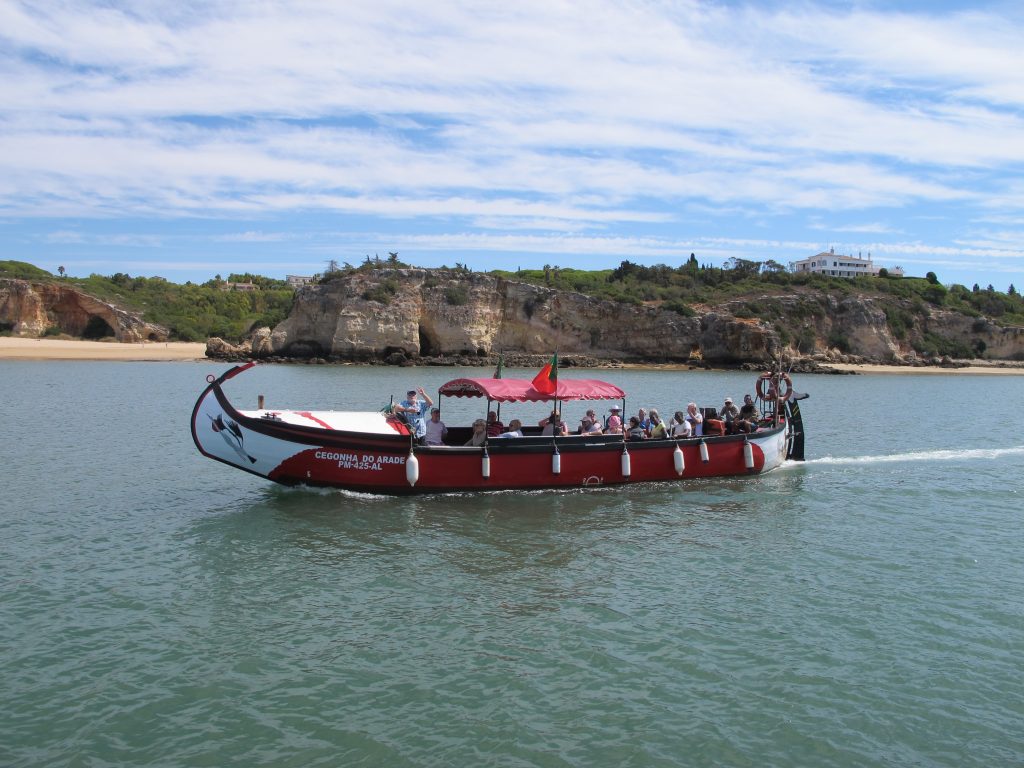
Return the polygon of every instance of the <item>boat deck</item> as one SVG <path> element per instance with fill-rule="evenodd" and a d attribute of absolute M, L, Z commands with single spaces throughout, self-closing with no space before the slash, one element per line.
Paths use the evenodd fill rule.
<path fill-rule="evenodd" d="M 306 427 L 312 427 L 336 431 L 357 432 L 384 435 L 404 434 L 408 433 L 403 425 L 377 411 L 364 412 L 350 411 L 330 411 L 253 410 L 238 412 L 242 415 L 251 418 Z"/>

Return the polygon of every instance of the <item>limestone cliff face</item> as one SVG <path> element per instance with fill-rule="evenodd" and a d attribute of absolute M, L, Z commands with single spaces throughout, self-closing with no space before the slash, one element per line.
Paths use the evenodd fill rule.
<path fill-rule="evenodd" d="M 1000 326 L 983 317 L 975 318 L 947 311 L 933 311 L 926 323 L 926 331 L 947 338 L 955 338 L 976 349 L 983 349 L 985 357 L 993 359 L 1018 360 L 1024 359 L 1024 328 Z"/>
<path fill-rule="evenodd" d="M 977 318 L 929 305 L 916 307 L 910 300 L 891 299 L 887 301 L 874 297 L 854 294 L 842 296 L 805 293 L 791 295 L 750 297 L 724 304 L 719 310 L 740 313 L 754 304 L 772 318 L 772 326 L 786 341 L 783 345 L 792 356 L 822 354 L 840 345 L 849 354 L 884 363 L 899 363 L 912 361 L 918 356 L 915 349 L 925 346 L 929 337 L 942 339 L 990 359 L 1024 360 L 1024 328 L 1000 326 L 984 318 Z M 896 324 L 902 330 L 897 337 L 887 314 L 894 311 L 903 318 Z"/>
<path fill-rule="evenodd" d="M 161 326 L 147 323 L 137 316 L 70 287 L 57 284 L 0 278 L 0 323 L 10 326 L 13 334 L 23 336 L 39 336 L 48 328 L 55 327 L 72 336 L 91 335 L 97 337 L 112 336 L 123 342 L 134 342 L 146 340 L 165 341 L 169 331 Z"/>
<path fill-rule="evenodd" d="M 400 353 L 408 357 L 466 354 L 487 355 L 501 350 L 543 354 L 556 350 L 627 360 L 684 361 L 696 354 L 711 362 L 767 361 L 778 343 L 777 334 L 766 325 L 712 312 L 691 318 L 657 308 L 610 302 L 481 274 L 442 273 L 411 268 L 349 274 L 328 283 L 301 289 L 289 318 L 277 326 L 270 337 L 270 354 L 296 356 L 334 356 L 351 359 L 365 359 Z"/>
<path fill-rule="evenodd" d="M 601 359 L 677 362 L 697 357 L 709 363 L 764 363 L 780 352 L 796 357 L 841 352 L 879 362 L 909 362 L 929 336 L 957 342 L 966 350 L 984 350 L 987 358 L 1024 360 L 1024 329 L 1005 327 L 930 306 L 923 308 L 858 294 L 823 295 L 812 291 L 749 297 L 699 309 L 692 318 L 655 307 L 613 302 L 481 274 L 403 269 L 351 273 L 324 284 L 303 288 L 297 295 L 290 317 L 270 332 L 252 340 L 252 353 L 257 356 L 326 357 L 361 360 L 495 354 L 498 350 L 544 355 L 554 350 Z M 902 312 L 900 323 L 892 323 L 887 313 Z"/>

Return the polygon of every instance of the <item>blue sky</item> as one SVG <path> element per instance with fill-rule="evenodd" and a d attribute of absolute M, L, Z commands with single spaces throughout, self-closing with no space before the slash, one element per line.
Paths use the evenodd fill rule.
<path fill-rule="evenodd" d="M 418 266 L 465 263 L 473 268 L 612 267 L 621 261 L 678 264 L 695 252 L 700 262 L 719 265 L 731 257 L 787 263 L 833 247 L 920 275 L 933 270 L 943 282 L 1024 288 L 1024 9 L 1018 3 L 896 2 L 553 2 L 479 3 L 346 0 L 342 2 L 3 2 L 0 6 L 0 256 L 78 275 L 121 272 L 203 282 L 218 273 L 251 271 L 277 277 L 321 272 L 329 260 L 353 263 L 392 251 Z"/>

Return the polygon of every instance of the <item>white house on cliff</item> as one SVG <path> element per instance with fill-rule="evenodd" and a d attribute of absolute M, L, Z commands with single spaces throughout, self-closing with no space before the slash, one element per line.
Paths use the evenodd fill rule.
<path fill-rule="evenodd" d="M 849 255 L 837 255 L 832 247 L 829 252 L 823 252 L 809 258 L 790 263 L 790 271 L 796 273 L 809 272 L 841 277 L 854 277 L 866 275 L 877 276 L 882 267 L 874 265 L 869 253 L 867 258 Z M 904 271 L 900 266 L 886 268 L 889 275 L 904 276 Z"/>

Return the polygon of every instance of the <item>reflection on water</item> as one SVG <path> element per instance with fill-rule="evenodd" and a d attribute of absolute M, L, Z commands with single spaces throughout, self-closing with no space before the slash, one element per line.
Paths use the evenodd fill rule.
<path fill-rule="evenodd" d="M 802 494 L 806 474 L 798 468 L 749 479 L 703 479 L 681 484 L 643 484 L 634 486 L 551 492 L 468 494 L 395 498 L 337 491 L 266 486 L 248 503 L 234 505 L 194 522 L 185 539 L 192 542 L 199 566 L 220 576 L 237 569 L 295 568 L 294 551 L 307 569 L 330 568 L 339 574 L 352 569 L 375 572 L 378 562 L 402 561 L 410 572 L 430 573 L 434 569 L 453 569 L 467 577 L 487 579 L 535 579 L 540 608 L 581 593 L 571 574 L 606 547 L 643 548 L 655 553 L 674 546 L 676 556 L 686 558 L 689 547 L 720 547 L 722 537 L 756 536 L 757 519 L 774 518 L 775 526 L 797 524 L 807 508 Z"/>

